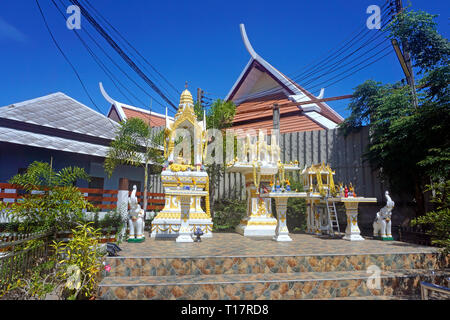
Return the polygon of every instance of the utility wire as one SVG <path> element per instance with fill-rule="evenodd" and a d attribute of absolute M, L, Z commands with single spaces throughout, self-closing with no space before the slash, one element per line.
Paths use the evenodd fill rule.
<path fill-rule="evenodd" d="M 154 83 L 152 80 L 150 80 L 146 74 L 142 72 L 142 71 L 118 45 L 95 20 L 85 8 L 76 0 L 70 0 L 73 4 L 78 6 L 83 15 L 94 27 L 104 38 L 110 45 L 124 60 L 150 87 L 168 103 L 170 107 L 172 107 L 176 112 L 177 108 L 173 102 L 169 99 L 166 96 Z"/>
<path fill-rule="evenodd" d="M 343 53 L 348 46 L 348 50 L 355 45 L 350 43 L 357 41 L 356 40 L 361 40 L 367 36 L 370 32 L 365 25 L 363 26 L 357 35 L 353 37 L 350 41 L 346 42 L 342 47 L 335 52 L 331 53 L 330 55 L 316 63 L 314 66 L 307 69 L 297 75 L 291 75 L 290 77 L 299 81 L 304 79 L 311 74 L 316 72 L 316 67 L 319 66 L 324 65 L 328 62 L 332 61 Z M 365 32 L 361 38 L 358 37 L 364 32 Z M 388 11 L 381 12 L 382 15 Z M 381 11 L 385 10 L 382 7 Z M 386 2 L 383 7 L 387 5 Z"/>
<path fill-rule="evenodd" d="M 79 74 L 74 66 L 70 61 L 67 56 L 59 45 L 52 32 L 48 24 L 44 14 L 38 0 L 35 0 L 42 18 L 47 29 L 47 30 L 51 37 L 55 45 L 59 51 L 66 61 L 68 63 L 78 79 L 83 89 L 96 109 L 102 114 L 104 113 L 99 109 L 99 108 L 92 98 L 87 89 Z M 108 119 L 112 126 L 115 132 L 116 127 L 112 122 L 112 121 L 109 117 Z"/>
<path fill-rule="evenodd" d="M 113 84 L 119 91 L 128 101 L 130 100 L 128 96 L 120 89 L 116 83 L 117 82 L 118 83 L 129 93 L 136 99 L 144 105 L 145 105 L 145 103 L 134 95 L 131 91 L 126 88 L 105 65 L 91 49 L 88 44 L 84 41 L 76 29 L 72 30 L 74 31 L 77 37 L 86 49 L 97 64 L 104 72 L 109 78 L 112 82 Z M 63 12 L 59 7 L 54 0 L 51 0 L 53 4 L 57 9 L 60 13 L 63 19 L 65 20 L 65 16 Z M 64 3 L 60 0 L 61 5 L 64 7 Z M 84 32 L 88 33 L 86 30 Z"/>
<path fill-rule="evenodd" d="M 273 94 L 284 91 L 278 86 L 276 86 L 257 93 L 252 95 L 247 95 L 244 99 L 250 99 L 262 96 L 262 95 Z M 335 65 L 337 66 L 331 70 L 335 72 L 344 66 L 340 66 L 335 62 L 332 66 L 327 65 L 323 66 L 318 70 L 322 70 L 331 67 Z M 380 32 L 370 38 L 364 44 L 377 39 L 385 32 L 381 28 Z M 352 52 L 342 59 L 337 62 L 342 63 L 346 59 L 357 52 L 362 46 Z M 329 59 L 332 55 L 328 56 L 326 59 L 329 63 L 335 59 L 339 56 L 343 54 L 343 52 L 334 57 L 330 61 Z M 365 38 L 370 32 L 368 29 L 361 39 Z M 282 84 L 286 85 L 291 84 L 289 80 L 287 80 Z M 294 81 L 298 82 L 298 76 L 292 79 L 293 83 Z M 320 62 L 313 66 L 319 65 L 326 60 L 322 59 Z M 356 43 L 355 43 L 346 49 L 347 50 L 354 46 Z M 356 39 L 359 34 L 351 39 L 353 40 Z M 303 76 L 303 79 L 306 79 L 308 74 Z M 311 71 L 310 74 L 314 74 L 316 71 L 315 69 L 312 73 Z M 325 74 L 329 74 L 329 72 L 325 72 L 321 77 Z M 345 44 L 340 50 L 347 46 Z M 365 25 L 363 30 L 367 29 Z M 360 58 L 365 55 L 359 55 Z M 355 61 L 356 59 L 351 60 Z M 368 52 L 365 53 L 368 54 Z"/>
<path fill-rule="evenodd" d="M 158 74 L 173 90 L 179 97 L 180 93 L 160 72 L 141 54 L 123 35 L 106 19 L 103 16 L 88 0 L 84 0 L 88 5 L 100 18 L 102 20 L 106 23 L 106 25 L 110 27 L 113 31 L 117 33 L 120 38 L 130 47 L 134 50 L 139 57 L 152 68 L 152 70 Z M 148 69 L 143 64 L 144 69 L 148 71 Z M 135 57 L 132 53 L 130 54 Z"/>
<path fill-rule="evenodd" d="M 120 71 L 146 95 L 150 98 L 154 100 L 160 105 L 165 108 L 165 105 L 157 99 L 155 98 L 150 94 L 140 85 L 125 71 L 117 64 L 114 60 L 86 29 L 87 28 L 83 28 L 84 31 L 95 44 L 103 53 L 114 65 Z M 137 97 L 128 89 L 123 85 L 121 83 L 116 77 L 114 77 L 129 94 L 131 95 L 144 106 L 146 105 L 142 100 Z M 64 7 L 62 0 L 59 0 L 60 2 L 63 6 Z M 77 35 L 78 37 L 78 32 L 74 30 Z M 60 12 L 64 17 L 64 14 Z M 79 40 L 83 42 L 81 39 Z"/>
<path fill-rule="evenodd" d="M 366 55 L 384 43 L 385 41 L 383 40 L 374 46 L 372 48 L 369 44 L 369 48 L 364 52 L 348 62 L 348 63 L 342 65 L 341 61 L 342 62 L 353 55 L 358 52 L 369 43 L 372 43 L 380 38 L 384 33 L 377 33 L 361 45 L 352 52 L 343 58 L 331 65 L 320 74 L 306 82 L 301 85 L 306 88 L 309 84 L 313 83 L 317 80 L 329 74 L 339 70 L 341 68 L 346 66 L 362 57 Z M 385 24 L 384 24 L 382 28 L 388 24 L 392 20 L 390 20 Z M 319 71 L 323 70 L 323 68 L 318 70 Z"/>

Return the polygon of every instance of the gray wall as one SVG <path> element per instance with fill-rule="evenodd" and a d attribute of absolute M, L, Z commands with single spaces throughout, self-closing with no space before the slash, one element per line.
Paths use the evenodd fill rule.
<path fill-rule="evenodd" d="M 366 149 L 369 139 L 369 132 L 368 127 L 364 127 L 361 131 L 345 136 L 339 134 L 339 129 L 301 132 L 282 134 L 280 138 L 280 146 L 282 151 L 281 160 L 287 162 L 298 160 L 301 167 L 323 162 L 328 163 L 336 173 L 334 181 L 346 184 L 352 183 L 358 196 L 371 197 L 377 197 L 378 203 L 360 205 L 359 225 L 370 226 L 377 212 L 385 203 L 384 191 L 389 190 L 389 186 L 378 178 L 378 171 L 372 171 L 368 162 L 364 162 L 362 156 Z M 230 198 L 236 198 L 245 199 L 245 178 L 239 173 L 226 173 L 221 179 L 215 193 L 215 199 Z M 396 204 L 393 214 L 393 225 L 405 224 L 413 214 L 413 204 L 410 200 L 400 199 L 397 195 L 390 193 Z M 149 178 L 152 184 L 151 192 L 163 192 L 159 175 L 155 175 Z M 345 219 L 343 215 L 340 219 L 345 225 Z"/>
<path fill-rule="evenodd" d="M 377 172 L 372 171 L 368 163 L 362 161 L 362 155 L 368 143 L 368 128 L 364 127 L 360 132 L 354 133 L 346 137 L 338 134 L 338 129 L 328 130 L 299 132 L 282 134 L 280 138 L 281 158 L 281 162 L 299 161 L 301 167 L 324 162 L 330 165 L 336 174 L 334 179 L 335 183 L 342 182 L 346 184 L 352 183 L 355 187 L 355 191 L 358 195 L 366 197 L 375 197 L 380 201 L 384 201 L 384 196 L 385 187 L 377 176 Z M 241 174 L 233 173 L 226 173 L 224 177 L 220 180 L 220 185 L 216 193 L 216 198 L 231 197 L 245 197 L 245 193 L 240 191 L 244 185 L 244 178 Z M 296 175 L 299 179 L 300 172 Z"/>

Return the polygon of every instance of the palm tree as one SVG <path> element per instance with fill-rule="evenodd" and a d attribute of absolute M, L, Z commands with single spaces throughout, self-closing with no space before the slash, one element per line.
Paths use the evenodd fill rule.
<path fill-rule="evenodd" d="M 114 170 L 119 165 L 144 166 L 144 199 L 143 208 L 145 213 L 147 206 L 148 176 L 148 165 L 151 163 L 162 164 L 163 160 L 161 151 L 159 150 L 163 140 L 163 130 L 154 135 L 152 128 L 143 120 L 139 118 L 131 118 L 123 122 L 122 121 L 115 138 L 111 143 L 104 163 L 105 170 L 110 178 Z"/>

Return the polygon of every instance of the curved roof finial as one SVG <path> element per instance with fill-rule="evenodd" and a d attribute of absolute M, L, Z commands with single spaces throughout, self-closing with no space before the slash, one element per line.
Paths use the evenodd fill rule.
<path fill-rule="evenodd" d="M 250 43 L 246 33 L 245 26 L 245 25 L 241 23 L 240 26 L 241 35 L 245 46 L 247 50 L 254 59 L 258 56 L 257 54 Z"/>
<path fill-rule="evenodd" d="M 106 100 L 110 103 L 115 105 L 116 103 L 116 101 L 109 96 L 106 92 L 102 84 L 102 82 L 99 82 L 99 85 L 101 93 Z"/>

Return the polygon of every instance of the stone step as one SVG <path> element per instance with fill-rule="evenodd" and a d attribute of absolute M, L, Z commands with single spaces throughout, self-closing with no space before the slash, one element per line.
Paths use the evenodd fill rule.
<path fill-rule="evenodd" d="M 319 300 L 421 300 L 421 296 L 419 295 L 412 295 L 400 296 L 402 295 L 396 296 L 382 296 L 384 295 L 377 296 L 373 295 L 375 296 L 371 296 L 351 297 L 339 297 L 324 299 L 316 299 Z"/>
<path fill-rule="evenodd" d="M 182 276 L 175 275 L 163 276 L 115 277 L 105 277 L 99 285 L 99 299 L 158 299 L 226 300 L 231 299 L 241 300 L 272 299 L 325 299 L 345 297 L 400 296 L 420 295 L 420 281 L 441 282 L 450 275 L 450 269 L 436 272 L 432 275 L 430 270 L 418 270 L 381 271 L 380 276 L 380 289 L 370 289 L 367 284 L 371 275 L 363 271 L 309 272 L 291 273 L 279 273 L 188 275 Z"/>
<path fill-rule="evenodd" d="M 107 257 L 105 262 L 111 266 L 110 272 L 104 272 L 105 277 L 143 276 L 200 275 L 240 274 L 279 273 L 320 272 L 347 271 L 364 271 L 373 264 L 383 270 L 387 271 L 394 270 L 429 269 L 435 270 L 447 265 L 445 262 L 440 261 L 437 253 L 395 253 L 393 254 L 371 254 L 349 255 L 309 255 L 275 256 L 210 256 L 188 257 Z"/>

